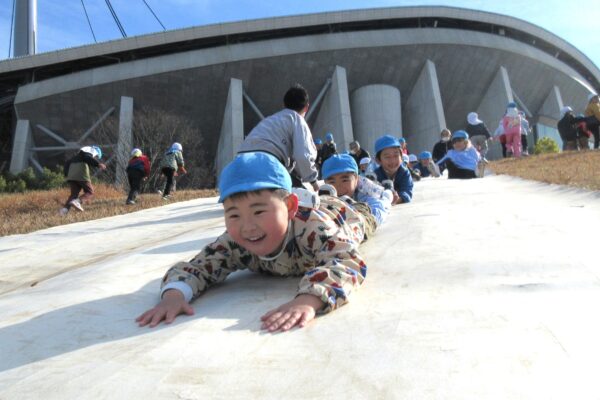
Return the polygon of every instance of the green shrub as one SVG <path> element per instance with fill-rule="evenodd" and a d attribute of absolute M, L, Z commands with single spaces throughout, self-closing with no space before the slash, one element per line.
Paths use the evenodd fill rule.
<path fill-rule="evenodd" d="M 4 176 L 0 175 L 0 193 L 5 192 L 7 187 L 7 182 Z"/>
<path fill-rule="evenodd" d="M 552 139 L 548 137 L 542 137 L 535 145 L 534 150 L 534 154 L 538 154 L 559 153 L 559 147 L 557 143 Z"/>
<path fill-rule="evenodd" d="M 20 179 L 20 180 L 24 181 L 26 185 L 26 189 L 32 190 L 33 189 L 37 189 L 39 185 L 38 177 L 36 175 L 32 167 L 28 167 L 28 168 L 17 174 L 15 181 Z"/>
<path fill-rule="evenodd" d="M 6 191 L 9 192 L 25 192 L 27 189 L 27 185 L 25 181 L 19 178 L 12 180 L 7 183 L 7 187 Z"/>
<path fill-rule="evenodd" d="M 53 171 L 45 167 L 44 166 L 42 174 L 38 178 L 38 188 L 40 189 L 47 190 L 59 188 L 64 185 L 65 179 L 60 167 L 57 167 L 55 171 Z"/>

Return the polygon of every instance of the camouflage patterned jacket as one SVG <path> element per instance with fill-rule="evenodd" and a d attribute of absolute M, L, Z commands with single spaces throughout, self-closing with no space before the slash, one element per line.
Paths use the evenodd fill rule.
<path fill-rule="evenodd" d="M 367 205 L 360 202 L 350 206 L 337 198 L 328 196 L 321 196 L 321 206 L 317 209 L 300 208 L 294 219 L 289 222 L 287 236 L 278 256 L 267 258 L 254 255 L 234 242 L 226 232 L 218 237 L 216 241 L 206 247 L 190 261 L 178 263 L 168 270 L 162 281 L 161 294 L 168 289 L 179 289 L 183 294 L 187 301 L 193 300 L 212 285 L 224 281 L 229 274 L 237 270 L 248 269 L 254 271 L 262 271 L 281 276 L 302 276 L 297 294 L 310 294 L 318 297 L 326 304 L 321 313 L 326 313 L 346 303 L 351 292 L 361 284 L 366 277 L 367 267 L 358 250 L 359 244 L 374 231 L 376 224 Z"/>

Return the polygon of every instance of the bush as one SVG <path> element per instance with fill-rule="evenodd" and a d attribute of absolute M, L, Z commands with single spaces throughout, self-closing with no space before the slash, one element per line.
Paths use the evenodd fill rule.
<path fill-rule="evenodd" d="M 42 174 L 38 177 L 38 188 L 40 189 L 47 190 L 59 188 L 63 186 L 65 182 L 64 176 L 60 166 L 57 166 L 55 172 L 45 167 L 44 166 Z"/>
<path fill-rule="evenodd" d="M 25 181 L 19 178 L 17 178 L 17 179 L 9 181 L 7 185 L 6 191 L 9 192 L 25 192 L 27 189 L 27 185 Z"/>
<path fill-rule="evenodd" d="M 557 143 L 552 139 L 548 137 L 542 137 L 535 145 L 534 150 L 534 154 L 540 154 L 559 153 L 559 147 Z"/>
<path fill-rule="evenodd" d="M 41 174 L 37 175 L 31 167 L 16 175 L 9 173 L 0 176 L 0 192 L 23 192 L 27 190 L 47 190 L 59 188 L 64 185 L 64 177 L 61 168 L 57 166 L 55 172 L 45 167 Z"/>
<path fill-rule="evenodd" d="M 28 167 L 28 168 L 17 174 L 15 181 L 16 180 L 22 180 L 25 184 L 27 189 L 37 189 L 38 187 L 38 178 L 35 173 L 32 167 Z"/>

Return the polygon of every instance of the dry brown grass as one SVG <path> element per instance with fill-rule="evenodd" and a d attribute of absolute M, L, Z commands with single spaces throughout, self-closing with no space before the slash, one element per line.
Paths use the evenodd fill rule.
<path fill-rule="evenodd" d="M 79 212 L 73 208 L 65 217 L 61 216 L 57 213 L 68 197 L 69 192 L 67 188 L 49 191 L 35 191 L 24 193 L 0 195 L 0 236 L 28 233 L 37 230 L 65 224 L 90 220 L 123 214 L 143 209 L 166 205 L 163 199 L 157 194 L 142 194 L 135 205 L 125 205 L 126 194 L 108 185 L 98 184 L 94 186 L 95 194 L 91 204 L 84 205 L 85 212 Z M 178 190 L 169 202 L 174 202 L 206 197 L 217 196 L 216 190 Z"/>
<path fill-rule="evenodd" d="M 504 174 L 548 183 L 566 185 L 592 190 L 600 190 L 600 151 L 582 151 L 580 152 L 572 151 L 555 154 L 534 155 L 517 159 L 505 159 L 491 162 L 489 167 L 494 173 L 499 175 Z"/>

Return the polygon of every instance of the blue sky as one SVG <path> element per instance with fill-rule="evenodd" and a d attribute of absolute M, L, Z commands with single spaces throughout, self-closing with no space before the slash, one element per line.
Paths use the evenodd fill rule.
<path fill-rule="evenodd" d="M 548 30 L 571 43 L 590 58 L 600 68 L 600 0 L 531 0 L 527 2 L 520 0 L 457 0 L 453 1 L 361 0 L 250 1 L 244 0 L 146 0 L 167 28 L 171 29 L 249 19 L 337 10 L 396 6 L 445 5 L 488 11 L 512 16 L 525 20 Z M 93 43 L 93 38 L 87 23 L 80 0 L 38 0 L 38 53 Z M 141 0 L 112 0 L 113 5 L 128 36 L 138 35 L 163 30 Z M 98 41 L 118 39 L 121 35 L 112 18 L 104 0 L 84 0 Z M 10 27 L 13 0 L 0 0 L 0 59 L 8 58 Z"/>

